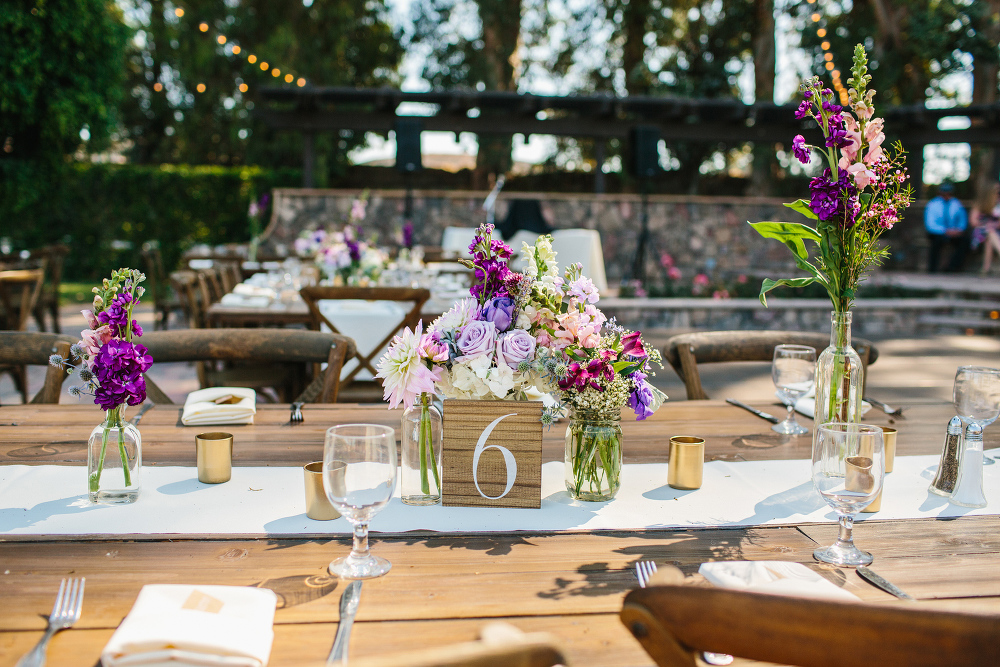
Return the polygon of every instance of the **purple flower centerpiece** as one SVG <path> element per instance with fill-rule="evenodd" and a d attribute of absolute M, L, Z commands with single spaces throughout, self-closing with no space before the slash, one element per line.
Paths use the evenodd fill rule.
<path fill-rule="evenodd" d="M 835 102 L 837 93 L 823 85 L 817 76 L 807 80 L 801 86 L 803 99 L 794 115 L 797 119 L 814 121 L 822 134 L 822 141 L 810 146 L 801 134 L 792 140 L 792 154 L 805 165 L 818 155 L 825 167 L 809 184 L 810 197 L 785 205 L 812 222 L 766 222 L 750 223 L 761 236 L 781 241 L 793 253 L 796 266 L 808 274 L 803 277 L 763 280 L 759 298 L 766 307 L 766 293 L 778 287 L 801 287 L 817 283 L 827 291 L 833 304 L 831 344 L 818 359 L 816 375 L 816 423 L 860 421 L 862 377 L 860 359 L 850 346 L 851 310 L 859 283 L 864 280 L 868 271 L 889 256 L 889 249 L 879 236 L 898 222 L 913 198 L 901 143 L 885 150 L 884 120 L 876 117 L 865 49 L 860 43 L 855 50 L 852 71 L 847 90 L 840 89 L 840 105 Z"/>
<path fill-rule="evenodd" d="M 142 329 L 133 317 L 133 311 L 145 290 L 138 284 L 146 279 L 138 270 L 120 269 L 94 289 L 93 310 L 82 311 L 90 327 L 81 332 L 81 342 L 71 347 L 71 358 L 83 360 L 77 368 L 71 367 L 68 359 L 53 355 L 51 363 L 57 366 L 66 366 L 79 377 L 83 385 L 71 387 L 70 392 L 73 396 L 91 395 L 105 413 L 105 420 L 92 432 L 88 446 L 88 490 L 91 501 L 114 504 L 134 502 L 138 498 L 141 466 L 141 436 L 133 424 L 124 421 L 125 407 L 139 405 L 146 399 L 145 374 L 154 362 L 146 347 L 135 341 L 142 336 Z"/>

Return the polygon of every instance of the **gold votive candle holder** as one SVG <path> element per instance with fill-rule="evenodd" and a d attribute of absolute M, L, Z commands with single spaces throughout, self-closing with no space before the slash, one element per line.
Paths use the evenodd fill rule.
<path fill-rule="evenodd" d="M 331 520 L 341 517 L 340 513 L 330 503 L 323 485 L 323 461 L 318 461 L 307 464 L 303 467 L 304 473 L 306 512 L 308 518 L 321 521 Z M 342 487 L 346 463 L 336 460 L 332 465 L 334 484 L 339 483 Z"/>
<path fill-rule="evenodd" d="M 897 437 L 897 428 L 887 426 L 882 428 L 883 433 L 885 468 L 885 472 L 889 473 L 893 471 Z"/>
<path fill-rule="evenodd" d="M 232 434 L 223 432 L 210 432 L 199 434 L 195 438 L 198 476 L 198 480 L 203 483 L 222 483 L 231 480 L 233 438 Z"/>
<path fill-rule="evenodd" d="M 704 461 L 704 439 L 693 436 L 672 436 L 669 443 L 668 485 L 675 489 L 689 490 L 698 489 L 702 486 Z"/>

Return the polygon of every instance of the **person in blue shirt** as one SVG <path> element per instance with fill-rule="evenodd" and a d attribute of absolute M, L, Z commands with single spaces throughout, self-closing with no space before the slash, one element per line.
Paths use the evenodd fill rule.
<path fill-rule="evenodd" d="M 940 268 L 942 249 L 951 245 L 952 253 L 945 272 L 958 272 L 962 270 L 970 243 L 967 238 L 968 222 L 966 211 L 962 205 L 954 196 L 954 185 L 946 181 L 939 186 L 938 195 L 929 201 L 925 209 L 925 228 L 929 242 L 928 273 L 936 273 Z"/>

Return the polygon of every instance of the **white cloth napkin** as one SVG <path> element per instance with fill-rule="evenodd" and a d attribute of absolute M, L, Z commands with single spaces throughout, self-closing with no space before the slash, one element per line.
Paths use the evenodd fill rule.
<path fill-rule="evenodd" d="M 810 418 L 814 418 L 815 412 L 815 386 L 806 395 L 796 401 L 795 406 L 795 410 L 801 414 Z M 861 414 L 864 415 L 873 407 L 869 403 L 862 401 L 861 410 Z M 776 391 L 775 395 L 780 399 L 780 395 Z"/>
<path fill-rule="evenodd" d="M 215 667 L 266 667 L 273 640 L 273 622 L 277 599 L 272 590 L 238 586 L 146 585 L 141 590 L 132 609 L 117 629 L 102 652 L 101 660 L 104 667 L 158 666 L 173 667 L 180 665 Z"/>
<path fill-rule="evenodd" d="M 249 295 L 232 292 L 224 295 L 220 301 L 220 305 L 230 307 L 255 308 L 266 308 L 271 304 L 272 298 L 260 295 Z"/>
<path fill-rule="evenodd" d="M 699 571 L 707 580 L 718 587 L 764 593 L 813 598 L 846 601 L 861 601 L 857 596 L 840 588 L 820 575 L 799 563 L 779 561 L 717 561 L 700 565 Z"/>
<path fill-rule="evenodd" d="M 256 410 L 255 406 L 256 394 L 253 389 L 237 387 L 214 387 L 191 392 L 186 399 L 182 416 L 182 424 L 189 425 L 242 424 L 252 424 Z M 238 403 L 215 404 L 213 400 L 230 394 L 240 398 Z"/>

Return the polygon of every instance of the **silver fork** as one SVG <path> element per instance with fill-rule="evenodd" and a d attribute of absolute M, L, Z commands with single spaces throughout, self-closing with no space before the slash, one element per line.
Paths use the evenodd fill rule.
<path fill-rule="evenodd" d="M 48 623 L 45 633 L 36 646 L 17 663 L 16 667 L 41 667 L 45 664 L 47 646 L 50 639 L 56 632 L 70 627 L 78 621 L 81 615 L 84 592 L 85 578 L 76 578 L 68 580 L 64 578 L 61 583 L 53 609 L 48 618 Z"/>
<path fill-rule="evenodd" d="M 873 405 L 883 411 L 887 416 L 905 419 L 903 415 L 904 407 L 894 408 L 892 406 L 878 400 L 868 397 L 864 397 L 863 400 Z"/>
<path fill-rule="evenodd" d="M 293 423 L 302 423 L 304 420 L 304 418 L 301 410 L 305 402 L 293 402 L 291 405 L 291 410 L 290 421 Z"/>
<path fill-rule="evenodd" d="M 651 577 L 658 569 L 656 563 L 650 560 L 639 560 L 636 565 L 636 575 L 641 588 L 645 588 Z M 723 666 L 732 664 L 734 660 L 733 656 L 727 654 L 702 651 L 701 656 L 702 660 L 709 665 L 717 666 Z"/>

